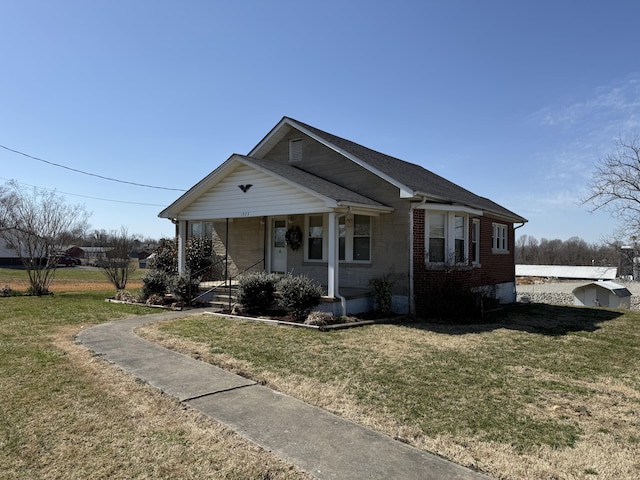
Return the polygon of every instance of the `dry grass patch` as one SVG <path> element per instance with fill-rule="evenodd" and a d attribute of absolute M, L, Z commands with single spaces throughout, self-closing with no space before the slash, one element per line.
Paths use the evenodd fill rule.
<path fill-rule="evenodd" d="M 327 333 L 269 326 L 208 317 L 184 319 L 145 330 L 144 334 L 183 352 L 196 350 L 201 359 L 225 366 L 279 390 L 467 466 L 480 469 L 499 479 L 634 479 L 640 477 L 640 381 L 639 351 L 640 337 L 637 326 L 640 321 L 638 313 L 528 305 L 514 310 L 491 325 L 453 326 L 430 324 L 384 325 Z"/>
<path fill-rule="evenodd" d="M 81 328 L 130 315 L 149 313 L 148 309 L 104 302 L 104 290 L 92 292 L 65 291 L 48 297 L 9 297 L 0 299 L 0 479 L 109 479 L 208 478 L 236 480 L 255 479 L 301 480 L 309 477 L 210 419 L 149 387 L 99 358 L 93 356 L 83 347 L 74 343 L 73 337 Z"/>

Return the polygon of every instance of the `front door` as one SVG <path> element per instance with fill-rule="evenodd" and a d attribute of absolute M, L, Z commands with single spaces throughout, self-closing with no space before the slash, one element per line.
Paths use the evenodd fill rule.
<path fill-rule="evenodd" d="M 271 247 L 271 272 L 283 274 L 286 273 L 287 267 L 287 261 L 286 232 L 286 219 L 273 219 L 272 222 Z"/>

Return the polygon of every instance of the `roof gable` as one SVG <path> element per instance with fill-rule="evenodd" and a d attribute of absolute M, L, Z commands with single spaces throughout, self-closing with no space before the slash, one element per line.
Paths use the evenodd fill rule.
<path fill-rule="evenodd" d="M 524 218 L 488 199 L 477 195 L 450 181 L 422 167 L 373 150 L 351 141 L 334 135 L 285 116 L 262 140 L 248 155 L 255 157 L 262 158 L 283 138 L 294 128 L 300 131 L 358 164 L 399 189 L 401 198 L 425 197 L 435 202 L 460 204 L 488 211 L 515 222 L 527 222 Z"/>
<path fill-rule="evenodd" d="M 391 211 L 392 209 L 376 201 L 292 166 L 279 164 L 235 154 L 204 179 L 159 214 L 162 218 L 176 218 L 188 220 L 239 217 L 251 217 L 287 214 L 326 212 L 337 208 L 349 206 L 374 211 Z"/>

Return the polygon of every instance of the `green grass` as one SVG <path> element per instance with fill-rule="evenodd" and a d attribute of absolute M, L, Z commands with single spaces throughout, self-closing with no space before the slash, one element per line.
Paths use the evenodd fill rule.
<path fill-rule="evenodd" d="M 234 436 L 227 430 L 180 406 L 177 402 L 134 380 L 102 361 L 95 359 L 84 348 L 74 344 L 73 337 L 81 328 L 120 318 L 158 312 L 142 307 L 104 302 L 114 291 L 97 270 L 63 269 L 56 280 L 59 290 L 52 295 L 41 297 L 22 296 L 0 297 L 0 478 L 21 479 L 46 478 L 83 479 L 177 478 L 274 479 L 301 479 L 305 477 L 295 470 Z M 24 272 L 0 268 L 0 286 L 21 280 Z M 83 282 L 94 290 L 77 291 L 78 284 Z"/>
<path fill-rule="evenodd" d="M 197 317 L 166 323 L 161 328 L 162 334 L 206 344 L 215 363 L 217 355 L 228 363 L 228 356 L 241 363 L 244 374 L 274 385 L 299 382 L 300 378 L 311 380 L 318 390 L 337 391 L 355 400 L 359 408 L 381 418 L 391 416 L 395 423 L 414 429 L 430 439 L 451 438 L 456 445 L 468 445 L 470 441 L 502 446 L 516 455 L 511 461 L 522 461 L 519 455 L 535 455 L 541 447 L 568 455 L 581 442 L 590 441 L 592 429 L 603 435 L 630 422 L 623 414 L 590 420 L 592 411 L 600 413 L 601 403 L 627 389 L 635 393 L 623 399 L 632 413 L 640 408 L 640 313 L 534 305 L 514 307 L 490 324 L 449 326 L 438 324 L 379 325 L 325 333 L 210 317 Z M 636 436 L 629 434 L 627 445 L 637 450 Z M 342 409 L 339 398 L 333 409 Z M 618 390 L 608 391 L 613 383 Z"/>

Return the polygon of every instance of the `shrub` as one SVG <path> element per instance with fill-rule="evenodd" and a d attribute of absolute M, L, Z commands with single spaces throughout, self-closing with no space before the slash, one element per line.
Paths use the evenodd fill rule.
<path fill-rule="evenodd" d="M 9 285 L 4 285 L 0 290 L 0 296 L 6 297 L 11 296 L 13 291 Z"/>
<path fill-rule="evenodd" d="M 239 282 L 239 302 L 248 312 L 253 313 L 263 312 L 267 310 L 271 307 L 275 300 L 276 285 L 278 281 L 278 277 L 276 275 L 260 272 L 246 275 L 241 278 Z"/>
<path fill-rule="evenodd" d="M 160 241 L 153 258 L 150 263 L 150 267 L 155 270 L 159 270 L 169 275 L 177 273 L 178 265 L 177 257 L 178 245 L 177 238 L 173 239 L 162 238 Z"/>
<path fill-rule="evenodd" d="M 155 269 L 148 271 L 142 278 L 143 286 L 142 284 L 141 295 L 143 301 L 146 300 L 153 295 L 157 295 L 162 296 L 166 294 L 169 288 L 169 284 L 170 280 L 168 275 L 163 271 Z"/>
<path fill-rule="evenodd" d="M 193 298 L 197 296 L 199 292 L 200 282 L 198 278 L 193 278 L 188 275 L 181 275 L 172 277 L 170 281 L 170 288 L 171 292 L 177 300 L 190 303 Z"/>
<path fill-rule="evenodd" d="M 327 312 L 314 311 L 309 314 L 306 319 L 304 323 L 307 325 L 322 326 L 328 325 L 332 323 L 335 323 L 335 319 L 333 315 Z"/>
<path fill-rule="evenodd" d="M 475 322 L 483 318 L 486 311 L 495 307 L 499 304 L 490 291 L 470 287 L 461 272 L 451 271 L 440 282 L 425 289 L 424 294 L 416 298 L 416 312 L 419 316 L 435 320 L 452 321 L 459 323 Z"/>
<path fill-rule="evenodd" d="M 187 269 L 191 272 L 200 277 L 204 277 L 208 278 L 210 275 L 210 269 L 214 263 L 213 254 L 213 243 L 211 239 L 199 237 L 192 237 L 187 240 L 185 251 L 185 261 Z"/>
<path fill-rule="evenodd" d="M 165 297 L 161 295 L 154 294 L 152 295 L 151 295 L 147 298 L 145 303 L 148 305 L 163 305 L 165 301 Z"/>
<path fill-rule="evenodd" d="M 125 290 L 121 290 L 117 292 L 115 296 L 115 300 L 133 303 L 137 300 L 136 299 L 129 291 Z"/>
<path fill-rule="evenodd" d="M 389 314 L 392 310 L 392 292 L 393 282 L 390 281 L 390 274 L 388 273 L 381 277 L 370 279 L 369 284 L 371 291 L 375 297 L 376 307 L 377 311 L 383 314 Z"/>
<path fill-rule="evenodd" d="M 322 287 L 316 282 L 304 275 L 296 276 L 287 275 L 281 279 L 277 286 L 280 294 L 279 304 L 284 309 L 291 313 L 298 319 L 305 318 L 313 308 L 319 304 L 321 298 L 324 294 Z"/>

